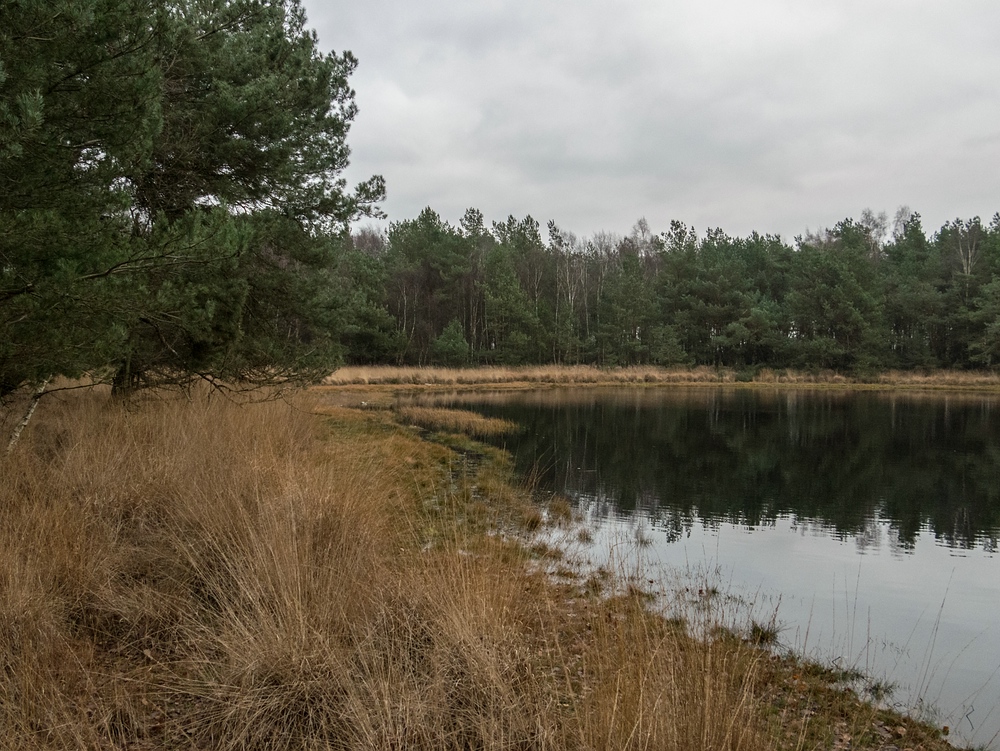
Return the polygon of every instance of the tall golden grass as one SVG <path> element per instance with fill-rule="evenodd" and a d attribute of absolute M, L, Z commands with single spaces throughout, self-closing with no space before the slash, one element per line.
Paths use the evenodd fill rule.
<path fill-rule="evenodd" d="M 667 369 L 649 366 L 611 369 L 604 369 L 587 365 L 567 366 L 549 365 L 543 366 L 459 368 L 378 366 L 341 368 L 326 378 L 323 383 L 328 386 L 389 384 L 420 385 L 507 384 L 524 383 L 558 384 L 667 383 L 724 383 L 735 381 L 734 372 L 703 367 Z"/>
<path fill-rule="evenodd" d="M 691 368 L 666 368 L 651 366 L 640 366 L 621 368 L 601 368 L 583 365 L 573 366 L 549 365 L 545 366 L 453 368 L 427 367 L 361 366 L 343 367 L 324 379 L 324 386 L 393 385 L 447 386 L 537 384 L 572 385 L 657 384 L 689 384 L 700 385 L 750 383 L 779 386 L 849 386 L 938 389 L 1000 389 L 1000 372 L 936 370 L 926 371 L 886 371 L 871 377 L 857 378 L 831 371 L 814 372 L 764 368 L 754 371 L 739 372 L 731 368 L 713 368 L 702 366 Z"/>
<path fill-rule="evenodd" d="M 519 501 L 500 467 L 463 470 L 448 449 L 422 440 L 390 421 L 389 413 L 327 407 L 305 400 L 239 406 L 218 398 L 152 399 L 125 407 L 94 391 L 45 402 L 14 452 L 0 458 L 0 747 L 15 749 L 728 749 L 806 748 L 802 733 L 789 740 L 774 706 L 771 655 L 739 640 L 700 640 L 648 610 L 640 592 L 598 598 L 579 585 L 557 585 L 528 565 L 526 548 L 500 535 L 478 533 L 470 519 L 485 519 L 494 529 Z"/>
<path fill-rule="evenodd" d="M 476 436 L 488 436 L 514 432 L 518 429 L 516 424 L 508 420 L 497 418 L 489 418 L 468 410 L 411 406 L 404 406 L 397 409 L 397 413 L 402 420 L 437 430 L 444 430 Z"/>

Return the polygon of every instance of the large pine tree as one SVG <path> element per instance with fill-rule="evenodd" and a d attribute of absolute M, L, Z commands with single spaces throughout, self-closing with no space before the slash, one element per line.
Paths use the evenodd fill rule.
<path fill-rule="evenodd" d="M 14 0 L 0 6 L 0 395 L 54 374 L 109 373 L 121 389 L 196 373 L 233 378 L 298 373 L 329 366 L 336 356 L 336 305 L 328 290 L 340 234 L 352 218 L 371 209 L 385 191 L 380 177 L 348 190 L 341 176 L 350 154 L 345 139 L 356 110 L 348 78 L 357 64 L 352 54 L 321 54 L 298 0 L 57 0 Z"/>

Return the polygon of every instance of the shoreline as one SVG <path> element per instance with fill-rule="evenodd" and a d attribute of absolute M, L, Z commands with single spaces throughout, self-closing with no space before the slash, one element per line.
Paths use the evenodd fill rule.
<path fill-rule="evenodd" d="M 779 743 L 777 747 L 879 749 L 958 749 L 947 740 L 948 728 L 935 728 L 920 718 L 881 703 L 886 685 L 859 671 L 838 669 L 787 649 L 774 652 L 778 628 L 752 621 L 735 630 L 721 626 L 722 617 L 705 615 L 704 611 L 693 616 L 700 620 L 695 631 L 717 634 L 707 641 L 735 642 L 763 656 L 761 671 L 765 677 L 768 711 L 782 711 L 781 723 L 797 723 L 799 739 L 793 747 Z M 656 620 L 667 618 L 651 605 L 661 599 L 678 598 L 679 592 L 657 591 L 635 583 L 619 572 L 595 584 L 595 578 L 607 576 L 607 571 L 578 568 L 578 564 L 567 563 L 559 543 L 533 545 L 528 549 L 552 561 L 539 567 L 554 581 L 568 588 L 566 604 L 572 609 L 579 595 L 577 589 L 601 591 L 606 587 L 618 588 L 637 600 L 637 606 Z M 461 409 L 401 407 L 388 408 L 393 414 L 425 432 L 425 440 L 454 446 L 456 432 L 471 440 L 473 452 L 480 437 L 497 432 L 492 420 Z M 542 501 L 545 516 L 537 524 L 558 527 L 577 524 L 565 502 L 555 497 Z M 392 394 L 433 391 L 453 386 L 443 384 L 409 385 L 387 388 Z M 510 390 L 583 385 L 575 384 L 508 383 Z M 617 382 L 584 384 L 597 387 L 617 386 L 630 387 L 637 384 Z M 795 719 L 784 716 L 789 707 L 803 711 L 803 717 Z M 496 384 L 465 384 L 459 390 L 491 388 Z M 826 738 L 813 744 L 801 742 L 806 735 Z M 714 387 L 725 384 L 690 383 L 681 386 Z M 706 604 L 699 596 L 690 613 Z M 369 404 L 367 408 L 382 412 L 385 405 Z M 807 717 L 821 727 L 807 728 Z M 706 592 L 716 592 L 714 585 L 704 584 Z M 353 393 L 353 386 L 340 387 Z"/>
<path fill-rule="evenodd" d="M 640 747 L 757 751 L 951 749 L 940 729 L 874 705 L 845 684 L 858 676 L 768 650 L 766 629 L 719 632 L 709 639 L 694 638 L 684 623 L 658 615 L 643 584 L 611 575 L 550 577 L 546 568 L 571 569 L 560 551 L 540 545 L 532 533 L 565 517 L 556 498 L 543 507 L 515 475 L 508 455 L 475 440 L 487 427 L 470 415 L 342 406 L 329 390 L 244 405 L 204 393 L 152 395 L 127 407 L 94 389 L 43 403 L 14 452 L 1 456 L 0 583 L 7 591 L 0 612 L 0 655 L 10 667 L 0 687 L 14 700 L 0 704 L 0 732 L 16 747 L 207 748 L 259 751 L 308 746 L 360 749 L 392 747 L 569 750 Z"/>
<path fill-rule="evenodd" d="M 1000 393 L 1000 372 L 931 371 L 922 373 L 902 371 L 887 371 L 867 377 L 850 377 L 830 371 L 811 373 L 801 371 L 761 369 L 751 375 L 731 368 L 710 368 L 702 367 L 686 369 L 645 367 L 602 369 L 590 366 L 538 366 L 453 369 L 449 368 L 377 366 L 373 367 L 346 367 L 336 370 L 311 390 L 322 391 L 372 386 L 425 389 L 449 387 L 461 390 L 476 388 L 517 389 L 537 387 L 573 386 L 588 387 L 598 386 L 695 387 L 719 386 L 746 388 L 941 391 Z"/>

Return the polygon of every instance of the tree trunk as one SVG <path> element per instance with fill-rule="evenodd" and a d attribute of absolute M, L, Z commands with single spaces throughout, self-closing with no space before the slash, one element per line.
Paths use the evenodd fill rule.
<path fill-rule="evenodd" d="M 39 401 L 45 390 L 52 376 L 49 376 L 40 384 L 32 396 L 27 410 L 24 416 L 13 431 L 7 447 L 7 454 L 11 453 L 18 442 L 23 431 L 31 419 Z"/>

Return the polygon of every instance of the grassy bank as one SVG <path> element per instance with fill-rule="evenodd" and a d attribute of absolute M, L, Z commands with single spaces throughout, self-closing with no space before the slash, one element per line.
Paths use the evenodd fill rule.
<path fill-rule="evenodd" d="M 684 625 L 652 613 L 647 594 L 622 580 L 547 576 L 559 554 L 531 544 L 530 530 L 546 522 L 526 493 L 518 489 L 503 456 L 462 439 L 427 441 L 425 430 L 477 429 L 455 415 L 407 415 L 403 426 L 390 411 L 335 407 L 320 396 L 240 406 L 220 398 L 148 398 L 125 407 L 96 390 L 46 398 L 15 451 L 0 458 L 0 733 L 5 748 L 170 749 L 711 749 L 947 748 L 934 730 L 860 702 L 830 671 L 773 655 L 737 634 L 695 640 Z"/>
<path fill-rule="evenodd" d="M 376 385 L 433 386 L 450 386 L 454 387 L 485 386 L 510 387 L 540 385 L 753 385 L 796 388 L 841 387 L 863 388 L 1000 391 L 1000 372 L 939 370 L 919 371 L 886 371 L 865 376 L 850 376 L 831 371 L 806 372 L 787 369 L 777 370 L 765 368 L 747 370 L 702 367 L 688 368 L 667 368 L 648 366 L 617 368 L 600 368 L 593 366 L 551 366 L 450 368 L 428 367 L 354 366 L 341 368 L 326 378 L 320 388 Z"/>

